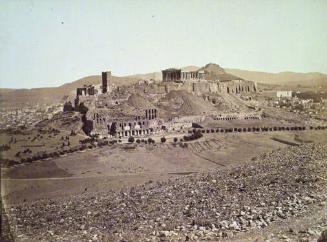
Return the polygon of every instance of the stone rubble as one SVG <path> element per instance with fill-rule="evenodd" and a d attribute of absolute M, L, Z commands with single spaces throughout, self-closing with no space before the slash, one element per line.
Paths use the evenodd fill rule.
<path fill-rule="evenodd" d="M 10 223 L 17 241 L 166 241 L 218 240 L 225 239 L 232 240 L 237 234 L 258 231 L 291 218 L 300 218 L 314 206 L 325 206 L 327 197 L 325 182 L 325 177 L 327 154 L 327 144 L 303 144 L 274 151 L 240 165 L 209 173 L 185 176 L 164 182 L 151 183 L 141 186 L 133 187 L 128 191 L 91 194 L 87 193 L 77 196 L 54 200 L 40 200 L 33 203 L 12 205 L 8 210 L 11 219 Z M 318 239 L 324 227 L 320 227 L 303 231 L 297 231 L 291 228 L 287 234 L 274 234 L 268 241 L 301 241 L 305 237 Z M 294 240 L 290 239 L 289 235 L 296 236 Z"/>

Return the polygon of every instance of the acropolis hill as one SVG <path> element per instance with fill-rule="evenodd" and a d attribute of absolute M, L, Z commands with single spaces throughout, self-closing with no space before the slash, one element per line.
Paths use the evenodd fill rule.
<path fill-rule="evenodd" d="M 209 115 L 218 118 L 245 117 L 260 118 L 260 112 L 254 112 L 255 108 L 249 109 L 250 104 L 244 104 L 240 100 L 233 98 L 236 94 L 250 95 L 257 92 L 257 88 L 254 82 L 227 73 L 218 64 L 208 64 L 201 68 L 185 69 L 171 68 L 162 71 L 162 80 L 141 80 L 136 84 L 125 86 L 117 87 L 111 83 L 111 71 L 102 73 L 101 86 L 85 85 L 77 89 L 75 98 L 65 104 L 64 111 L 85 110 L 84 131 L 88 134 L 93 134 L 110 137 L 139 136 L 148 135 L 152 133 L 163 133 L 169 131 L 174 131 L 192 127 L 192 123 L 199 122 Z M 235 113 L 236 109 L 243 112 Z"/>

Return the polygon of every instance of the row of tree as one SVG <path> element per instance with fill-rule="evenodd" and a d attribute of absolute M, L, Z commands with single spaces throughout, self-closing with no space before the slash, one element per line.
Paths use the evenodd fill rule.
<path fill-rule="evenodd" d="M 238 128 L 236 127 L 232 128 L 228 128 L 208 129 L 194 129 L 189 131 L 189 133 L 192 133 L 201 132 L 202 134 L 207 133 L 217 133 L 222 132 L 220 133 L 237 132 L 259 132 L 278 131 L 301 131 L 306 130 L 306 127 L 302 126 L 283 127 L 279 127 L 275 126 L 276 127 L 249 127 Z M 317 127 L 310 127 L 311 131 L 313 129 L 318 130 L 323 129 L 327 129 L 327 127 L 323 126 L 319 126 Z"/>
<path fill-rule="evenodd" d="M 134 143 L 134 141 L 139 144 L 139 143 L 143 142 L 141 143 L 148 143 L 150 144 L 153 143 L 151 144 L 156 143 L 154 142 L 156 141 L 151 138 L 146 139 L 148 140 L 142 139 L 136 139 L 136 142 L 135 139 L 133 136 L 131 136 L 128 138 L 128 142 L 130 143 Z M 166 138 L 164 137 L 163 138 L 162 136 L 161 141 L 163 144 L 166 140 Z"/>

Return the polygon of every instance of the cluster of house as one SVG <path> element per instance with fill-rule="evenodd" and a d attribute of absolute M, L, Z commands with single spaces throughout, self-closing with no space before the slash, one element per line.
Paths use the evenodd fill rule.
<path fill-rule="evenodd" d="M 0 125 L 0 129 L 4 129 L 13 127 L 17 127 L 21 126 L 30 127 L 45 119 L 49 119 L 53 117 L 53 115 L 62 110 L 62 105 L 58 104 L 47 106 L 39 105 L 21 108 L 9 109 L 1 109 L 0 112 L 1 120 Z"/>

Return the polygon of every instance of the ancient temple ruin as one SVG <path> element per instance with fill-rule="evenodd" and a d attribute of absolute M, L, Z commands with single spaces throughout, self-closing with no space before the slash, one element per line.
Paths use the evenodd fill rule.
<path fill-rule="evenodd" d="M 204 70 L 198 69 L 200 70 L 191 71 L 179 69 L 172 68 L 168 68 L 170 69 L 162 70 L 162 75 L 164 83 L 165 82 L 179 82 L 187 80 L 192 80 L 203 79 L 205 78 L 205 74 Z"/>
<path fill-rule="evenodd" d="M 94 85 L 85 85 L 82 87 L 78 87 L 76 90 L 76 96 L 88 96 L 97 94 L 97 90 L 95 89 Z"/>
<path fill-rule="evenodd" d="M 162 80 L 165 85 L 165 89 L 167 93 L 173 90 L 184 90 L 199 95 L 206 93 L 221 93 L 234 94 L 252 92 L 256 92 L 257 90 L 255 83 L 233 75 L 226 73 L 224 69 L 218 66 L 213 68 L 219 68 L 216 72 L 212 73 L 205 68 L 210 65 L 211 65 L 211 69 L 214 64 L 208 64 L 207 66 L 198 69 L 188 70 L 179 69 L 173 68 L 162 70 Z"/>

